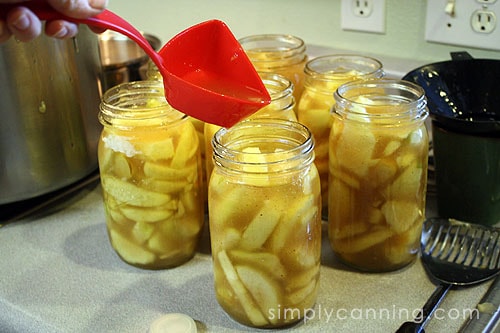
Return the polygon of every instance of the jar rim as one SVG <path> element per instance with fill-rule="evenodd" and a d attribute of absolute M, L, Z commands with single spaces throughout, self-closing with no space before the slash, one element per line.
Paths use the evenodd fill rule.
<path fill-rule="evenodd" d="M 353 76 L 353 71 L 356 71 L 354 76 L 362 78 L 379 78 L 384 76 L 383 64 L 378 60 L 372 57 L 354 54 L 349 54 L 333 54 L 316 57 L 308 61 L 305 66 L 304 71 L 305 74 L 315 79 L 324 80 L 331 80 L 343 76 L 343 75 L 351 77 Z"/>
<path fill-rule="evenodd" d="M 262 80 L 271 97 L 271 103 L 272 103 L 284 98 L 291 97 L 293 98 L 294 84 L 287 78 L 282 75 L 274 73 L 262 72 L 258 72 L 258 73 Z"/>
<path fill-rule="evenodd" d="M 132 81 L 117 85 L 107 90 L 103 95 L 100 105 L 99 119 L 103 125 L 112 124 L 116 121 L 122 120 L 139 122 L 154 119 L 160 119 L 166 123 L 174 123 L 188 117 L 184 114 L 170 106 L 165 97 L 163 83 L 158 81 Z"/>
<path fill-rule="evenodd" d="M 238 41 L 253 63 L 258 63 L 267 64 L 272 67 L 274 67 L 270 65 L 276 62 L 276 66 L 280 65 L 280 61 L 293 61 L 295 63 L 299 63 L 305 59 L 306 45 L 303 39 L 293 35 L 285 34 L 260 34 L 258 35 L 252 35 L 241 38 Z M 264 59 L 253 55 L 253 54 L 265 54 Z"/>
<path fill-rule="evenodd" d="M 213 158 L 215 164 L 226 169 L 235 170 L 241 170 L 244 165 L 251 167 L 244 170 L 247 173 L 261 173 L 260 165 L 273 165 L 286 164 L 289 166 L 285 169 L 279 169 L 279 173 L 288 172 L 301 168 L 305 165 L 310 164 L 314 161 L 314 140 L 312 134 L 308 128 L 299 122 L 275 118 L 257 118 L 244 120 L 230 128 L 222 128 L 218 130 L 212 138 Z M 289 149 L 282 149 L 266 152 L 252 152 L 244 151 L 244 147 L 234 148 L 240 142 L 240 140 L 250 139 L 253 144 L 261 143 L 265 140 L 274 140 L 281 143 L 289 143 Z M 265 159 L 254 159 L 250 162 L 245 161 L 244 156 L 258 156 L 265 156 Z M 298 135 L 280 136 L 280 130 Z M 255 131 L 261 131 L 260 135 L 256 135 Z M 251 135 L 244 133 L 247 131 L 252 131 Z M 252 167 L 256 168 L 252 172 Z M 226 144 L 232 141 L 230 145 Z"/>
<path fill-rule="evenodd" d="M 403 119 L 423 121 L 428 115 L 427 102 L 423 88 L 411 81 L 383 78 L 378 79 L 358 80 L 341 85 L 334 93 L 335 104 L 331 110 L 332 112 L 345 117 L 348 113 L 355 116 L 350 118 L 363 121 L 367 121 L 376 119 L 381 120 L 388 120 L 392 119 L 396 122 Z M 366 113 L 366 109 L 371 109 L 370 113 Z M 389 109 L 395 109 L 391 112 L 388 112 Z"/>

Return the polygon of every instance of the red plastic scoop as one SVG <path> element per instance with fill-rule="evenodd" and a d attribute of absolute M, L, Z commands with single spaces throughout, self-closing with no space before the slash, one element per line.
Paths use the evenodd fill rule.
<path fill-rule="evenodd" d="M 28 1 L 14 4 L 0 4 L 0 18 L 5 19 L 9 10 L 15 6 L 29 7 L 41 20 L 63 19 L 72 22 L 85 24 L 116 31 L 135 41 L 149 56 L 156 65 L 163 77 L 166 97 L 171 106 L 188 115 L 203 121 L 225 127 L 229 127 L 254 113 L 269 103 L 271 99 L 257 72 L 240 45 L 225 23 L 218 20 L 210 20 L 188 28 L 174 37 L 157 53 L 139 31 L 119 16 L 107 10 L 91 18 L 81 19 L 67 17 L 53 9 L 44 1 Z"/>

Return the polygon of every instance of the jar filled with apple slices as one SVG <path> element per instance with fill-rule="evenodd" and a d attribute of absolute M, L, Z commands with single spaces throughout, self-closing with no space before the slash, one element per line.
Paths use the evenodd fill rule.
<path fill-rule="evenodd" d="M 332 121 L 330 113 L 335 103 L 333 94 L 340 85 L 353 81 L 379 78 L 384 75 L 382 63 L 376 59 L 369 57 L 351 54 L 333 54 L 317 57 L 307 62 L 304 71 L 305 75 L 304 88 L 297 109 L 298 121 L 310 129 L 315 139 L 315 164 L 319 172 L 322 191 L 322 214 L 325 220 L 327 219 L 329 173 L 328 169 L 329 153 L 329 137 Z"/>
<path fill-rule="evenodd" d="M 361 270 L 378 272 L 395 270 L 404 267 L 415 259 L 419 250 L 421 229 L 425 214 L 428 156 L 428 135 L 424 122 L 428 114 L 423 88 L 406 81 L 374 79 L 349 83 L 339 87 L 335 94 L 336 105 L 332 112 L 333 122 L 330 134 L 329 159 L 328 235 L 332 249 L 338 258 L 345 263 Z"/>
<path fill-rule="evenodd" d="M 100 108 L 99 119 L 104 126 L 98 146 L 98 157 L 105 209 L 108 235 L 112 246 L 118 255 L 128 264 L 147 269 L 160 269 L 177 266 L 187 261 L 194 255 L 204 220 L 200 147 L 196 131 L 185 115 L 170 107 L 164 96 L 162 82 L 142 81 L 122 84 L 110 89 L 104 95 Z"/>
<path fill-rule="evenodd" d="M 319 176 L 314 163 L 313 139 L 308 129 L 298 122 L 268 118 L 259 118 L 241 122 L 229 129 L 220 129 L 213 138 L 214 158 L 215 166 L 210 180 L 208 196 L 209 210 L 209 221 L 214 272 L 215 291 L 218 302 L 229 315 L 239 322 L 252 327 L 269 328 L 285 326 L 299 321 L 315 303 L 319 284 L 321 241 L 321 202 Z"/>

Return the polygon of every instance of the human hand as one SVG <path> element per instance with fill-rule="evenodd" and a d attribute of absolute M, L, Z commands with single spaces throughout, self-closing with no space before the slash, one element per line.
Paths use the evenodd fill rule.
<path fill-rule="evenodd" d="M 33 0 L 0 0 L 0 3 L 17 5 L 7 13 L 5 20 L 0 19 L 0 43 L 7 40 L 13 35 L 17 40 L 25 42 L 31 41 L 42 33 L 42 23 L 34 13 L 22 5 L 26 2 Z M 86 18 L 96 15 L 106 8 L 107 4 L 107 0 L 46 0 L 46 2 L 58 11 L 67 16 L 77 18 Z M 62 20 L 52 20 L 45 23 L 45 33 L 49 36 L 61 39 L 73 37 L 78 33 L 78 24 Z M 97 29 L 96 32 L 102 31 L 102 29 Z"/>

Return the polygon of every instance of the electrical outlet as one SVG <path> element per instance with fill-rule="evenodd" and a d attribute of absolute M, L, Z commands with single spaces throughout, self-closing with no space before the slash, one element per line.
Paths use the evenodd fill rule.
<path fill-rule="evenodd" d="M 494 12 L 485 10 L 476 10 L 471 17 L 471 25 L 472 29 L 476 32 L 483 33 L 490 33 L 494 31 L 496 27 L 497 20 Z"/>
<path fill-rule="evenodd" d="M 385 0 L 342 0 L 341 5 L 341 26 L 343 30 L 350 30 L 379 33 L 385 33 Z"/>
<path fill-rule="evenodd" d="M 500 13 L 500 1 L 494 0 L 434 0 L 432 1 L 427 1 L 426 22 L 426 28 L 425 37 L 427 41 L 460 46 L 500 51 L 500 28 L 497 21 Z"/>
<path fill-rule="evenodd" d="M 351 2 L 351 9 L 353 12 L 355 16 L 366 18 L 370 16 L 372 14 L 373 10 L 373 2 L 370 0 L 354 0 L 352 1 Z"/>

